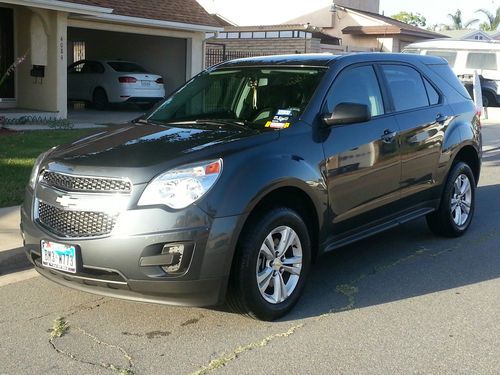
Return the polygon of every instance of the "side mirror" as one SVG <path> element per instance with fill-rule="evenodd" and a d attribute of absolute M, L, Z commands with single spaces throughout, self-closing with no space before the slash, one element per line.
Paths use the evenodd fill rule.
<path fill-rule="evenodd" d="M 363 122 L 368 122 L 371 118 L 371 114 L 367 105 L 363 104 L 353 103 L 349 103 L 345 102 L 343 103 L 339 103 L 335 108 L 333 113 L 324 115 L 323 119 L 324 123 L 328 126 L 347 124 Z"/>

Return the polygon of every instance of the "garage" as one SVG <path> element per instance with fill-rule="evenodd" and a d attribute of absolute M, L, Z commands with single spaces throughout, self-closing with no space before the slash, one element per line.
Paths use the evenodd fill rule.
<path fill-rule="evenodd" d="M 152 8 L 150 1 L 114 0 L 81 0 L 38 2 L 27 0 L 0 0 L 1 16 L 9 22 L 2 22 L 3 29 L 0 35 L 5 45 L 11 44 L 13 52 L 0 63 L 7 66 L 22 57 L 22 61 L 16 69 L 9 81 L 9 88 L 0 93 L 0 111 L 8 115 L 9 111 L 25 115 L 29 111 L 52 117 L 66 118 L 68 107 L 68 66 L 81 59 L 94 60 L 110 59 L 135 62 L 149 72 L 161 76 L 166 96 L 204 68 L 204 41 L 206 33 L 220 31 L 222 27 L 194 0 L 164 0 L 156 2 Z"/>

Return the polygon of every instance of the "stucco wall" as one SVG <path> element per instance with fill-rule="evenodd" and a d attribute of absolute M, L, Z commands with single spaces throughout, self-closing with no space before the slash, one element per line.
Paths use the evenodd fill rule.
<path fill-rule="evenodd" d="M 19 66 L 17 73 L 17 106 L 28 109 L 59 112 L 57 116 L 66 117 L 66 33 L 67 14 L 61 12 L 45 10 L 37 10 L 36 13 L 24 7 L 15 7 L 15 20 L 16 46 L 17 54 L 21 55 L 28 51 L 28 55 L 25 63 Z M 32 48 L 30 26 L 33 18 L 37 18 L 37 22 L 41 21 L 45 29 L 47 44 L 47 51 L 45 71 L 45 77 L 36 79 L 30 75 L 34 57 L 41 58 L 33 48 L 33 60 L 31 54 Z M 38 63 L 44 62 L 42 58 Z"/>
<path fill-rule="evenodd" d="M 85 41 L 86 59 L 114 59 L 119 58 L 136 62 L 152 72 L 163 76 L 165 83 L 166 91 L 171 92 L 186 81 L 186 50 L 187 46 L 186 39 L 154 36 L 86 29 L 78 28 L 68 28 L 68 38 L 71 47 L 71 41 Z M 72 54 L 72 50 L 68 53 Z"/>

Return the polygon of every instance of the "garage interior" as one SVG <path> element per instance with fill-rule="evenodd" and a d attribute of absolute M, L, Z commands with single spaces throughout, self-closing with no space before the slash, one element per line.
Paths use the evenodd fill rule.
<path fill-rule="evenodd" d="M 165 90 L 167 95 L 186 82 L 187 50 L 187 40 L 182 38 L 136 34 L 130 33 L 68 27 L 68 66 L 74 62 L 83 59 L 93 60 L 108 59 L 118 59 L 135 62 L 142 66 L 152 73 L 162 75 L 165 83 Z"/>

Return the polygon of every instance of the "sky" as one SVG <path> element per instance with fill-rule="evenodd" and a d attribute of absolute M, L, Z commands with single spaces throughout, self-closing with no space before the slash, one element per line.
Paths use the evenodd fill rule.
<path fill-rule="evenodd" d="M 331 4 L 333 0 L 212 0 L 198 0 L 209 12 L 220 14 L 239 25 L 251 25 L 278 24 L 300 15 L 308 13 Z M 448 14 L 453 13 L 459 8 L 462 12 L 463 21 L 482 17 L 474 13 L 476 9 L 484 8 L 492 12 L 500 5 L 499 0 L 386 0 L 380 0 L 380 12 L 390 16 L 401 11 L 417 12 L 426 17 L 428 25 L 444 23 L 451 23 Z"/>

